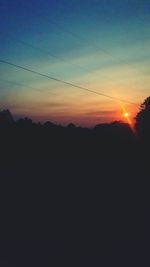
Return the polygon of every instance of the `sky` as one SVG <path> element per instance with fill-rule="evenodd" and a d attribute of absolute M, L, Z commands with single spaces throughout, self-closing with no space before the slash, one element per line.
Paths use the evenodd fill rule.
<path fill-rule="evenodd" d="M 48 0 L 0 0 L 0 59 L 41 73 L 103 94 L 125 100 L 126 102 L 122 102 L 99 95 L 65 84 L 38 75 L 0 62 L 0 109 L 8 108 L 16 118 L 28 116 L 35 121 L 45 121 L 49 120 L 56 123 L 67 124 L 71 122 L 77 125 L 88 126 L 92 126 L 99 123 L 127 119 L 122 115 L 125 111 L 129 113 L 132 121 L 139 109 L 139 105 L 150 95 L 150 77 L 149 73 L 150 61 L 150 0 Z"/>

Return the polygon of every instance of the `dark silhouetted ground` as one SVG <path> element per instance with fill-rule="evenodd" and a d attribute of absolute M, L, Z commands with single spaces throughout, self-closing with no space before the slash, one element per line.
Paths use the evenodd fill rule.
<path fill-rule="evenodd" d="M 134 135 L 128 125 L 117 122 L 99 125 L 92 129 L 79 128 L 72 125 L 65 127 L 58 126 L 51 123 L 47 123 L 43 125 L 33 123 L 28 119 L 16 121 L 0 122 L 0 148 L 1 216 L 0 258 L 2 267 L 13 266 L 11 267 L 40 266 L 44 267 L 51 266 L 135 266 L 150 266 L 147 259 L 149 233 L 149 144 L 145 144 Z"/>

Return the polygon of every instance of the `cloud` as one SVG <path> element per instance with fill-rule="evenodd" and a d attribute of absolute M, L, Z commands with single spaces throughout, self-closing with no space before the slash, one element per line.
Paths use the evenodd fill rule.
<path fill-rule="evenodd" d="M 112 111 L 108 110 L 108 111 L 104 110 L 100 111 L 99 110 L 97 111 L 90 111 L 84 114 L 85 116 L 94 117 L 106 118 L 109 117 L 109 118 L 113 117 L 116 113 L 116 111 L 114 110 L 110 110 Z"/>

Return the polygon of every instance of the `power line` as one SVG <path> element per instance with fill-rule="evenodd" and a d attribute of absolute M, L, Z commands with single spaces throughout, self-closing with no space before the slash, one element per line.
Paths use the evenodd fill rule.
<path fill-rule="evenodd" d="M 24 45 L 32 48 L 33 49 L 38 50 L 49 55 L 49 56 L 54 58 L 58 60 L 71 65 L 75 67 L 77 67 L 84 71 L 85 72 L 93 73 L 91 72 L 93 71 L 87 70 L 86 69 L 82 67 L 77 64 L 69 62 L 65 59 L 61 57 L 51 53 L 49 51 L 42 48 L 34 45 L 32 44 L 26 43 L 28 42 L 20 41 L 16 41 Z"/>
<path fill-rule="evenodd" d="M 78 85 L 71 83 L 67 81 L 62 80 L 39 72 L 20 65 L 15 64 L 1 59 L 0 60 L 1 63 L 9 65 L 17 68 L 20 69 L 27 71 L 40 76 L 56 81 L 64 84 L 69 85 L 76 88 L 86 91 L 99 95 L 105 97 L 109 98 L 113 100 L 117 100 L 118 101 L 123 102 L 134 105 L 138 106 L 136 105 L 138 104 L 128 101 L 126 101 L 126 100 L 111 96 L 106 94 L 100 93 L 96 91 L 89 89 L 85 87 L 82 87 Z"/>
<path fill-rule="evenodd" d="M 23 3 L 21 0 L 21 3 L 22 7 L 29 8 L 32 10 L 37 17 L 40 17 L 45 20 L 45 21 L 54 25 L 62 32 L 62 30 L 66 33 L 74 37 L 79 43 L 83 43 L 83 42 L 87 44 L 88 42 L 89 44 L 89 40 L 85 38 L 82 35 L 82 37 L 70 30 L 66 29 L 65 28 L 65 27 L 51 19 L 45 11 L 43 13 L 42 9 L 38 10 L 38 11 L 30 5 L 29 5 L 23 1 Z M 101 51 L 103 53 L 107 55 L 113 59 L 114 59 L 117 64 L 117 62 L 123 64 L 130 66 L 130 63 L 128 61 L 117 56 L 115 56 L 102 47 L 98 45 L 95 44 L 91 45 L 90 43 L 90 46 L 95 47 L 95 51 L 96 49 L 99 53 Z"/>
<path fill-rule="evenodd" d="M 93 75 L 94 73 L 97 77 L 96 71 L 97 73 L 97 70 L 90 70 L 75 63 L 72 63 L 65 59 L 52 53 L 47 50 L 40 47 L 23 41 L 17 40 L 14 38 L 9 37 L 7 36 L 9 40 L 14 40 L 14 41 L 23 45 L 31 48 L 35 50 L 37 50 L 46 54 L 48 54 L 48 56 L 52 57 L 58 60 L 73 66 L 76 67 L 80 68 L 80 69 L 86 73 L 89 73 Z M 101 75 L 101 77 L 105 78 L 110 81 L 114 82 L 114 79 L 112 79 L 108 76 L 104 75 Z M 2 39 L 0 35 L 1 41 L 3 38 Z"/>
<path fill-rule="evenodd" d="M 54 25 L 62 32 L 62 30 L 68 34 L 72 36 L 81 43 L 84 42 L 84 43 L 88 43 L 90 41 L 88 40 L 82 36 L 82 37 L 75 33 L 71 30 L 66 29 L 66 28 L 57 22 L 51 19 L 45 11 L 44 9 L 44 13 L 40 7 L 40 12 L 39 10 L 35 10 L 31 5 L 29 5 L 23 1 L 22 3 L 22 1 L 18 3 L 22 5 L 22 6 L 26 8 L 30 8 L 34 13 L 36 16 L 40 17 L 45 20 L 45 21 L 53 24 Z M 111 53 L 107 51 L 107 50 L 100 46 L 95 44 L 91 45 L 90 43 L 90 46 L 94 46 L 98 52 L 99 51 L 100 51 L 105 54 L 114 59 L 116 63 L 118 62 L 125 64 L 129 66 L 131 66 L 131 64 L 125 59 L 123 59 L 115 55 L 115 56 Z M 68 63 L 74 65 L 75 65 L 79 67 L 85 71 L 90 73 L 94 73 L 96 71 L 89 70 L 85 68 L 74 63 Z M 57 56 L 51 54 L 50 56 L 57 58 L 60 60 L 67 62 L 68 61 L 64 59 Z M 21 42 L 25 45 L 27 45 L 33 48 L 33 45 L 28 44 L 24 42 Z M 44 52 L 44 50 L 40 48 L 38 48 L 34 46 L 34 48 L 40 50 Z M 108 79 L 110 79 L 106 77 L 107 76 L 104 76 Z M 108 17 L 107 20 L 109 21 Z M 110 80 L 112 80 L 111 78 Z"/>
<path fill-rule="evenodd" d="M 91 74 L 95 74 L 95 71 L 93 70 L 86 69 L 86 68 L 79 65 L 75 63 L 70 62 L 64 58 L 61 57 L 56 55 L 55 54 L 50 52 L 47 50 L 35 45 L 22 41 L 18 40 L 15 40 L 15 42 L 16 42 L 29 47 L 35 50 L 37 50 L 47 54 L 51 57 L 52 57 L 58 60 L 73 66 L 79 68 L 83 71 L 87 73 L 87 72 Z M 103 75 L 103 77 L 104 77 L 108 79 L 109 79 L 108 77 Z"/>
<path fill-rule="evenodd" d="M 96 75 L 97 70 L 90 70 L 75 63 L 72 63 L 65 59 L 61 57 L 51 53 L 49 51 L 42 48 L 36 46 L 32 44 L 27 43 L 27 42 L 15 40 L 15 41 L 24 45 L 40 51 L 46 53 L 48 53 L 50 57 L 56 58 L 56 59 L 64 62 L 73 66 L 77 67 L 81 69 L 85 72 L 87 72 L 91 74 L 95 74 Z M 62 30 L 73 36 L 81 42 L 89 42 L 85 38 L 78 35 L 79 34 L 74 34 L 72 31 L 64 29 L 64 27 L 53 21 L 52 20 L 50 17 L 51 23 L 55 25 Z M 130 66 L 130 63 L 125 60 L 119 59 L 118 57 L 114 56 L 110 53 L 101 47 L 98 46 L 94 44 L 95 47 L 97 51 L 101 51 L 101 52 L 106 54 L 110 56 L 115 59 L 116 63 L 117 62 L 123 63 Z M 39 15 L 40 16 L 44 19 L 46 18 L 44 17 L 40 9 L 40 12 L 32 8 L 32 9 L 37 16 Z M 107 79 L 108 81 L 112 81 L 114 84 L 114 79 L 102 74 L 101 77 L 103 77 Z M 24 3 L 23 4 L 24 6 Z"/>
<path fill-rule="evenodd" d="M 49 22 L 49 21 L 54 25 L 62 32 L 62 30 L 68 34 L 72 36 L 81 43 L 83 42 L 87 44 L 88 42 L 89 44 L 89 40 L 85 38 L 82 35 L 82 37 L 77 34 L 73 32 L 69 29 L 64 29 L 66 28 L 57 22 L 51 19 L 45 11 L 44 12 L 40 11 L 43 9 L 38 10 L 38 11 L 30 5 L 30 6 L 24 2 L 22 3 L 21 1 L 22 6 L 30 8 L 28 7 L 30 7 L 36 16 L 39 16 L 46 21 Z M 98 52 L 100 51 L 115 60 L 116 63 L 119 62 L 124 64 L 130 66 L 130 63 L 128 61 L 117 56 L 115 56 L 107 51 L 107 50 L 100 46 L 95 44 L 91 45 L 90 43 L 90 46 L 95 47 Z M 45 16 L 46 14 L 46 18 Z"/>

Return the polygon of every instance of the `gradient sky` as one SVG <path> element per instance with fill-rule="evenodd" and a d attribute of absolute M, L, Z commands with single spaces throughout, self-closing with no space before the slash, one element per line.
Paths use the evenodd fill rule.
<path fill-rule="evenodd" d="M 145 0 L 45 0 L 0 0 L 0 59 L 2 59 L 69 82 L 106 94 L 139 104 L 150 94 L 150 77 L 149 73 L 150 61 L 150 1 Z M 137 106 L 118 102 L 105 97 L 100 96 L 29 73 L 4 64 L 0 63 L 0 109 L 9 108 L 16 118 L 22 116 L 27 116 L 37 121 L 43 121 L 50 120 L 54 122 L 65 124 L 72 122 L 78 125 L 86 125 L 90 126 L 102 122 L 106 122 L 123 119 L 123 113 L 122 104 L 124 109 L 129 112 L 132 119 L 138 110 Z"/>

